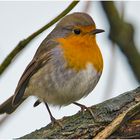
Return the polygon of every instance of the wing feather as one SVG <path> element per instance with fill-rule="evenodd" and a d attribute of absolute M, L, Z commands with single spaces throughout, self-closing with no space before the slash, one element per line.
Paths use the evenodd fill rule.
<path fill-rule="evenodd" d="M 36 60 L 35 58 L 31 61 L 25 70 L 23 74 L 20 79 L 16 89 L 15 92 L 12 103 L 13 106 L 17 105 L 20 101 L 24 95 L 25 90 L 28 85 L 29 81 L 32 76 L 33 75 L 42 67 L 47 63 L 50 58 L 50 54 L 48 53 L 45 54 L 44 52 L 44 55 L 41 56 L 41 58 Z"/>

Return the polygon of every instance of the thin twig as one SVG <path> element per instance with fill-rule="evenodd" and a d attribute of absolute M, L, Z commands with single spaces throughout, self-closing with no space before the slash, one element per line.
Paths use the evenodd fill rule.
<path fill-rule="evenodd" d="M 0 66 L 0 75 L 3 73 L 12 61 L 15 56 L 24 48 L 25 48 L 30 41 L 31 41 L 38 35 L 47 29 L 54 24 L 68 13 L 77 5 L 79 1 L 76 1 L 74 0 L 66 9 L 51 21 L 47 24 L 35 32 L 25 39 L 19 42 L 17 46 L 13 49 L 5 59 Z"/>

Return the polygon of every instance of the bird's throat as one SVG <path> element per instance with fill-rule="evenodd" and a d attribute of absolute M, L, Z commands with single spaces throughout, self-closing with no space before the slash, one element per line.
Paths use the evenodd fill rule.
<path fill-rule="evenodd" d="M 60 46 L 62 49 L 64 53 L 64 57 L 67 63 L 68 67 L 72 68 L 79 71 L 80 70 L 85 69 L 88 63 L 94 64 L 93 65 L 96 70 L 96 71 L 101 72 L 103 68 L 103 61 L 101 53 L 94 37 L 90 35 L 80 36 L 76 36 L 72 35 L 66 38 L 60 38 L 56 40 L 60 43 Z"/>

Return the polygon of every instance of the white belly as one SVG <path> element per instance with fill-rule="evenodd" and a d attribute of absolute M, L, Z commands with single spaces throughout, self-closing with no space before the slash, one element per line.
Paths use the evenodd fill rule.
<path fill-rule="evenodd" d="M 76 71 L 70 70 L 68 71 L 61 69 L 54 70 L 53 66 L 48 69 L 47 70 L 48 66 L 45 68 L 45 67 L 35 75 L 32 78 L 26 91 L 32 95 L 34 94 L 42 100 L 48 103 L 53 105 L 57 105 L 61 106 L 71 104 L 71 103 L 80 99 L 85 96 L 86 96 L 93 90 L 97 83 L 100 77 L 101 73 L 97 73 L 92 64 L 88 64 L 86 68 L 86 69 L 83 70 L 77 73 Z M 50 73 L 48 74 L 45 73 Z"/>

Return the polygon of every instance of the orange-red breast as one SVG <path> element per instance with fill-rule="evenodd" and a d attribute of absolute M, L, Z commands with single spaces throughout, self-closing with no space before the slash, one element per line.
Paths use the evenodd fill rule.
<path fill-rule="evenodd" d="M 46 37 L 39 47 L 34 57 L 30 63 L 25 70 L 21 78 L 20 79 L 16 89 L 15 94 L 0 106 L 0 114 L 5 113 L 11 114 L 27 97 L 33 95 L 38 97 L 41 102 L 45 102 L 48 110 L 50 114 L 51 120 L 54 121 L 55 120 L 52 115 L 48 107 L 47 103 L 52 105 L 63 106 L 68 105 L 72 103 L 79 105 L 76 101 L 89 94 L 93 90 L 97 83 L 101 75 L 103 68 L 103 61 L 101 53 L 98 46 L 96 42 L 96 34 L 105 31 L 101 29 L 97 29 L 93 20 L 88 14 L 84 13 L 75 13 L 68 15 L 61 20 L 56 26 L 52 32 Z"/>

